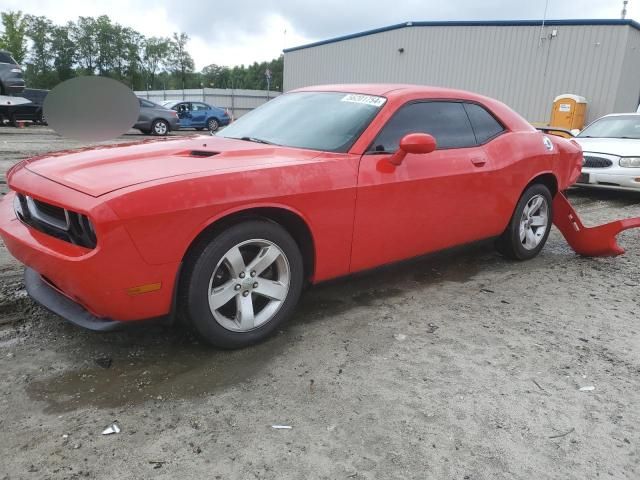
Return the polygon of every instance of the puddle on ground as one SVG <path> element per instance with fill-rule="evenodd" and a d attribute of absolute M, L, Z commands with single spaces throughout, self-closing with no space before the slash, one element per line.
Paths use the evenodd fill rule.
<path fill-rule="evenodd" d="M 149 400 L 171 400 L 196 397 L 212 393 L 224 388 L 242 383 L 258 375 L 271 364 L 271 360 L 285 349 L 287 341 L 284 335 L 277 335 L 263 343 L 246 349 L 231 351 L 215 350 L 202 344 L 192 343 L 177 346 L 166 345 L 160 349 L 155 345 L 148 347 L 134 346 L 136 354 L 128 355 L 124 344 L 113 349 L 123 351 L 114 353 L 111 367 L 105 368 L 95 365 L 89 368 L 67 372 L 61 375 L 31 382 L 27 389 L 30 399 L 47 402 L 45 411 L 49 413 L 65 412 L 85 407 L 108 408 L 138 405 Z"/>
<path fill-rule="evenodd" d="M 93 358 L 84 361 L 88 368 L 68 372 L 32 382 L 26 389 L 31 399 L 46 402 L 45 411 L 53 413 L 69 411 L 87 407 L 110 408 L 134 406 L 150 400 L 176 400 L 207 395 L 265 374 L 274 359 L 284 351 L 292 336 L 287 331 L 277 334 L 265 342 L 246 349 L 231 351 L 220 351 L 192 341 L 179 341 L 175 329 L 150 341 L 150 331 L 141 327 L 142 334 L 133 329 L 112 335 L 108 343 L 88 334 L 88 342 L 70 355 L 81 356 L 99 345 L 102 351 L 109 347 L 109 357 L 114 359 L 109 369 L 95 364 Z M 325 284 L 311 289 L 304 295 L 291 324 L 296 325 L 333 317 L 352 308 L 375 305 L 406 294 L 417 284 L 422 285 L 446 281 L 466 282 L 494 259 L 486 254 L 492 248 L 483 244 L 437 254 Z"/>

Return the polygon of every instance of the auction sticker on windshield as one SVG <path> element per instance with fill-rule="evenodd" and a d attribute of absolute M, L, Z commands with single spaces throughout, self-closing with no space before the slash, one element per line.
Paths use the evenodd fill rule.
<path fill-rule="evenodd" d="M 381 107 L 386 101 L 386 99 L 382 97 L 366 95 L 358 94 L 347 94 L 340 100 L 346 102 L 357 103 L 371 105 L 377 107 Z"/>

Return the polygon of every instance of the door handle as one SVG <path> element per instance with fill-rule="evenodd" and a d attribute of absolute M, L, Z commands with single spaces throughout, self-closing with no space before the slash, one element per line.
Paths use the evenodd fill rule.
<path fill-rule="evenodd" d="M 471 162 L 477 167 L 482 167 L 487 163 L 486 158 L 478 157 L 473 157 L 475 158 L 471 158 Z"/>

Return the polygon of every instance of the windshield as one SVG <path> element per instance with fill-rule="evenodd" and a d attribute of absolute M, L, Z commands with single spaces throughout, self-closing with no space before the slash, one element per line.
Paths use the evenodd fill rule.
<path fill-rule="evenodd" d="M 218 136 L 299 148 L 336 152 L 346 152 L 372 120 L 386 101 L 384 97 L 336 92 L 297 92 L 280 96 L 247 114 L 217 134 Z"/>
<path fill-rule="evenodd" d="M 630 115 L 626 116 L 620 116 L 604 117 L 596 121 L 590 125 L 577 136 L 580 138 L 617 138 L 640 139 L 640 115 Z"/>

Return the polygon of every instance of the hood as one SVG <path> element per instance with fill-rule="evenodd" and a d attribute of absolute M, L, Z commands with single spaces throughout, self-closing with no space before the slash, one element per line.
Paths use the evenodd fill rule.
<path fill-rule="evenodd" d="M 578 137 L 573 140 L 578 141 L 584 152 L 601 153 L 625 157 L 633 156 L 640 157 L 640 139 L 602 138 L 584 138 Z"/>
<path fill-rule="evenodd" d="M 99 146 L 69 151 L 58 152 L 28 159 L 25 163 L 25 168 L 36 174 L 73 189 L 95 197 L 130 186 L 170 177 L 214 171 L 256 169 L 275 164 L 297 163 L 310 160 L 318 156 L 320 152 L 259 144 L 250 142 L 210 136 L 171 138 L 138 142 L 132 144 Z"/>

